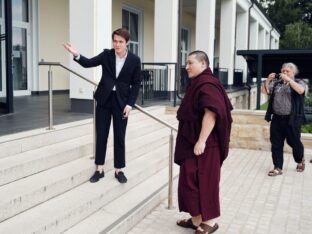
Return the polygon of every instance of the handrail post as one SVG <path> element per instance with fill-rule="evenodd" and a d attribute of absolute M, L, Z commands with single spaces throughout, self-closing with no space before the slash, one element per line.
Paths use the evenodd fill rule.
<path fill-rule="evenodd" d="M 52 73 L 51 66 L 49 66 L 48 77 L 48 83 L 49 95 L 48 99 L 49 97 L 49 125 L 48 130 L 53 130 L 53 101 L 52 94 L 53 96 L 52 79 Z"/>
<path fill-rule="evenodd" d="M 171 129 L 171 133 L 169 137 L 169 174 L 168 191 L 168 209 L 173 209 L 173 175 L 173 129 Z"/>

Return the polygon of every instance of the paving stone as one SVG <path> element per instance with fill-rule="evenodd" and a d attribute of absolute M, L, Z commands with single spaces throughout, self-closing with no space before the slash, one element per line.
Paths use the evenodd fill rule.
<path fill-rule="evenodd" d="M 271 152 L 240 149 L 231 149 L 229 157 L 225 162 L 222 168 L 220 187 L 221 209 L 221 216 L 218 221 L 220 228 L 216 233 L 229 234 L 248 234 L 252 233 L 257 234 L 292 234 L 296 233 L 305 234 L 310 234 L 312 229 L 312 182 L 311 184 L 312 173 L 311 164 L 306 164 L 306 169 L 302 174 L 295 171 L 296 164 L 290 154 L 285 154 L 284 159 L 284 172 L 282 176 L 272 177 L 267 176 L 268 171 L 272 168 Z M 174 198 L 174 205 L 176 207 L 172 210 L 167 210 L 167 200 L 164 201 L 131 230 L 128 232 L 132 234 L 145 233 L 150 233 L 152 229 L 157 233 L 193 233 L 193 230 L 180 228 L 175 224 L 178 219 L 188 218 L 190 214 L 178 212 L 177 195 L 175 191 Z M 146 229 L 148 232 L 141 232 Z"/>

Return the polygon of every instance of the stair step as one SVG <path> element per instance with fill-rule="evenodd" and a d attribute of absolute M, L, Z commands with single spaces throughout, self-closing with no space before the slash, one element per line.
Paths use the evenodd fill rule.
<path fill-rule="evenodd" d="M 149 153 L 130 162 L 125 171 L 129 181 L 125 184 L 119 184 L 114 177 L 114 171 L 107 172 L 104 179 L 94 184 L 87 182 L 61 195 L 53 198 L 31 209 L 17 215 L 1 223 L 0 224 L 0 233 L 44 233 L 60 233 L 79 222 L 99 209 L 106 204 L 127 191 L 165 167 L 168 161 L 168 145 L 164 145 L 156 150 Z"/>
<path fill-rule="evenodd" d="M 78 137 L 93 133 L 93 119 L 88 119 L 74 122 L 55 126 L 55 130 L 48 130 L 45 128 L 37 129 L 20 133 L 13 134 L 0 137 L 0 159 L 13 155 L 17 154 L 49 145 L 61 142 Z M 138 122 L 147 117 L 137 110 L 133 110 L 131 114 L 131 118 L 128 119 L 133 123 Z M 150 107 L 145 109 L 154 115 L 165 114 L 165 108 Z"/>
<path fill-rule="evenodd" d="M 93 153 L 93 135 L 87 135 L 85 136 L 62 142 L 39 148 L 35 150 L 28 151 L 12 156 L 1 159 L 0 168 L 0 186 L 22 178 L 65 163 Z M 154 124 L 152 119 L 148 119 L 140 122 L 139 126 L 133 125 L 129 125 L 128 132 L 126 138 L 126 147 L 128 147 L 127 141 L 133 139 L 160 129 L 165 128 L 164 126 L 156 122 Z M 112 130 L 108 142 L 108 147 L 112 145 Z M 173 121 L 171 116 L 166 116 L 162 119 L 169 121 Z"/>
<path fill-rule="evenodd" d="M 28 177 L 7 185 L 0 187 L 0 222 L 36 205 L 37 205 L 53 197 L 69 190 L 78 185 L 87 181 L 94 172 L 94 164 L 93 160 L 90 160 L 91 155 L 81 158 L 60 166 Z M 168 143 L 167 133 L 166 129 L 161 129 L 147 135 L 134 139 L 129 142 L 129 146 L 126 153 L 128 161 L 132 160 Z M 106 171 L 113 169 L 113 147 L 108 147 L 108 156 L 105 166 Z"/>
<path fill-rule="evenodd" d="M 110 130 L 105 168 L 105 178 L 94 185 L 88 182 L 95 169 L 93 155 L 93 120 L 89 119 L 55 126 L 55 130 L 38 129 L 21 133 L 0 137 L 0 233 L 59 233 L 67 230 L 69 232 L 82 225 L 98 213 L 113 213 L 113 217 L 107 218 L 113 222 L 105 222 L 104 232 L 123 233 L 130 229 L 129 223 L 135 224 L 138 218 L 145 214 L 165 197 L 168 169 L 168 142 L 170 129 L 138 111 L 133 110 L 129 119 L 126 137 L 126 154 L 127 166 L 124 171 L 129 181 L 125 184 L 119 184 L 114 177 L 113 164 L 113 129 Z M 172 125 L 177 126 L 175 115 L 165 113 L 165 107 L 151 107 L 146 110 Z"/>
<path fill-rule="evenodd" d="M 87 234 L 110 233 L 112 232 L 117 233 L 125 233 L 139 221 L 164 199 L 168 194 L 168 167 L 165 167 L 152 176 L 128 191 L 116 199 L 104 206 L 104 207 L 76 225 L 64 232 L 64 234 Z M 178 176 L 178 169 L 176 166 L 173 171 L 173 176 Z"/>
<path fill-rule="evenodd" d="M 80 137 L 72 140 L 48 146 L 43 147 L 35 150 L 25 152 L 17 155 L 4 158 L 0 161 L 0 185 L 2 185 L 25 177 L 42 171 L 82 157 L 91 154 L 93 149 L 92 136 L 88 136 Z"/>

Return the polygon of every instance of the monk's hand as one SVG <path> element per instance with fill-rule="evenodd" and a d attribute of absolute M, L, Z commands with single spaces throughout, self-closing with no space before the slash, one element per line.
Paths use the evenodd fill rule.
<path fill-rule="evenodd" d="M 197 157 L 198 156 L 204 153 L 204 152 L 206 145 L 205 141 L 201 140 L 198 140 L 195 145 L 194 148 L 194 153 Z"/>

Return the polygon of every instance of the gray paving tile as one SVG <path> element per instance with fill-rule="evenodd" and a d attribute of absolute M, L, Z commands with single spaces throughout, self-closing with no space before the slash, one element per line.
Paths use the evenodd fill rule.
<path fill-rule="evenodd" d="M 222 169 L 221 182 L 221 216 L 218 221 L 220 228 L 216 233 L 233 234 L 248 234 L 252 233 L 261 234 L 265 233 L 280 234 L 291 234 L 296 233 L 304 234 L 311 233 L 312 227 L 312 182 L 311 184 L 312 173 L 311 164 L 306 164 L 306 169 L 302 174 L 295 171 L 296 164 L 293 160 L 292 156 L 288 154 L 285 155 L 285 166 L 283 175 L 275 177 L 271 177 L 267 176 L 268 171 L 272 168 L 271 152 L 240 149 L 231 149 L 229 158 L 225 162 Z M 181 228 L 176 225 L 176 220 L 190 217 L 185 213 L 180 213 L 177 208 L 177 195 L 175 192 L 174 197 L 174 210 L 167 210 L 167 200 L 158 206 L 128 233 L 134 234 L 143 233 L 143 231 L 148 229 L 149 233 L 153 230 L 158 233 L 194 233 L 190 230 Z"/>

